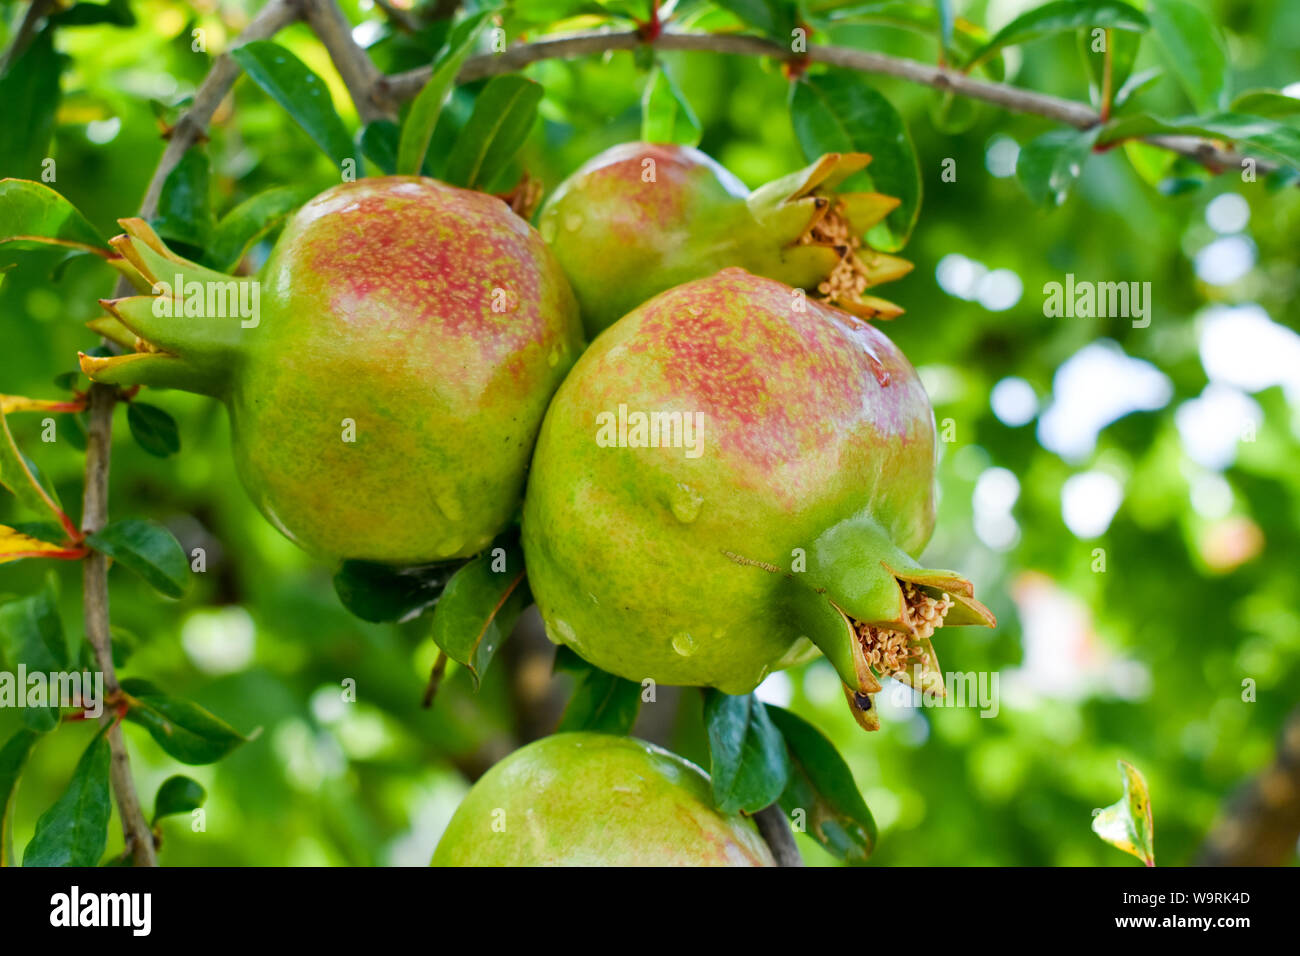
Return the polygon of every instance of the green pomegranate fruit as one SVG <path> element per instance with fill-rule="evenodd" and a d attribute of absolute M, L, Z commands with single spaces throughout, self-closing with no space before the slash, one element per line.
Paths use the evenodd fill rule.
<path fill-rule="evenodd" d="M 491 768 L 472 788 L 452 818 L 433 855 L 433 866 L 772 866 L 776 864 L 752 820 L 721 813 L 713 807 L 709 777 L 695 765 L 665 750 L 632 738 L 593 733 L 563 733 L 543 738 L 519 749 Z"/>
<path fill-rule="evenodd" d="M 971 583 L 955 572 L 920 568 L 917 559 L 935 527 L 936 438 L 932 408 L 915 371 L 889 339 L 865 321 L 803 297 L 785 285 L 735 268 L 663 292 L 613 325 L 583 354 L 551 403 L 536 449 L 524 508 L 523 541 L 531 588 L 551 637 L 607 671 L 635 681 L 712 686 L 733 694 L 749 692 L 770 673 L 822 650 L 840 674 L 857 718 L 867 728 L 878 726 L 871 698 L 887 674 L 931 693 L 943 688 L 930 636 L 943 624 L 995 624 L 992 614 L 974 598 Z"/>
<path fill-rule="evenodd" d="M 871 161 L 866 154 L 828 154 L 803 169 L 750 192 L 732 173 L 698 150 L 686 146 L 627 142 L 600 153 L 563 182 L 545 204 L 538 220 L 540 232 L 554 250 L 577 295 L 588 335 L 592 337 L 652 296 L 687 281 L 708 276 L 725 267 L 739 267 L 804 289 L 864 318 L 891 318 L 903 311 L 893 304 L 863 293 L 872 286 L 901 277 L 912 269 L 908 261 L 871 250 L 859 238 L 899 205 L 897 199 L 876 193 L 836 193 L 836 187 Z"/>
<path fill-rule="evenodd" d="M 317 555 L 407 565 L 467 556 L 482 550 L 517 512 L 530 454 L 548 401 L 582 347 L 575 299 L 552 255 L 535 231 L 499 199 L 423 178 L 386 176 L 335 186 L 310 201 L 289 221 L 259 277 L 232 277 L 176 256 L 142 220 L 122 220 L 126 234 L 114 240 L 121 269 L 152 294 L 103 302 L 110 314 L 91 326 L 133 351 L 113 358 L 81 357 L 84 371 L 97 382 L 181 388 L 218 397 L 228 406 L 238 472 L 257 506 L 287 537 Z"/>

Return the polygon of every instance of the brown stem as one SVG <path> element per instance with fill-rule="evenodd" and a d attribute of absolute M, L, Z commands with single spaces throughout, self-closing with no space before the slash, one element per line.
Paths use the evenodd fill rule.
<path fill-rule="evenodd" d="M 380 118 L 396 119 L 396 109 L 390 104 L 380 103 L 375 95 L 380 89 L 378 81 L 382 74 L 352 37 L 351 26 L 345 18 L 335 0 L 296 0 L 302 16 L 325 46 L 355 105 L 362 123 L 367 123 Z"/>
<path fill-rule="evenodd" d="M 426 709 L 431 707 L 444 676 L 448 661 L 446 653 L 439 650 L 428 681 L 422 700 L 422 707 Z"/>
<path fill-rule="evenodd" d="M 81 531 L 87 535 L 102 529 L 107 521 L 108 480 L 110 463 L 112 418 L 116 399 L 115 388 L 93 384 L 88 394 L 89 414 Z M 145 817 L 130 769 L 130 765 L 116 710 L 105 713 L 103 720 L 114 723 L 107 736 L 111 753 L 110 780 L 117 804 L 127 851 L 137 866 L 157 866 L 157 860 L 152 831 Z M 98 670 L 102 672 L 106 697 L 116 696 L 120 690 L 112 656 L 107 578 L 108 560 L 102 553 L 92 552 L 83 563 L 84 623 L 87 639 L 93 649 Z"/>
<path fill-rule="evenodd" d="M 968 76 L 960 71 L 876 52 L 832 46 L 809 46 L 806 59 L 869 74 L 886 75 L 1001 106 L 1009 111 L 1043 116 L 1080 129 L 1089 129 L 1102 122 L 1101 115 L 1090 107 L 1077 102 Z M 644 42 L 637 31 L 584 33 L 555 37 L 513 47 L 502 53 L 469 57 L 457 78 L 462 83 L 516 70 L 541 60 L 574 58 L 612 51 L 634 50 Z M 790 59 L 790 52 L 782 46 L 754 36 L 730 34 L 691 34 L 665 31 L 654 43 L 657 50 L 706 52 Z M 1205 139 L 1187 136 L 1151 136 L 1145 141 L 1186 156 L 1213 169 L 1241 166 L 1243 155 Z M 431 75 L 429 66 L 382 78 L 383 94 L 399 101 L 414 97 Z M 1259 160 L 1255 168 L 1267 174 L 1276 165 Z"/>
<path fill-rule="evenodd" d="M 41 23 L 48 14 L 54 11 L 56 0 L 32 0 L 8 50 L 0 60 L 0 76 L 4 73 L 12 63 L 20 57 L 36 34 Z"/>
<path fill-rule="evenodd" d="M 149 219 L 154 216 L 165 180 L 191 146 L 203 135 L 213 115 L 239 75 L 239 66 L 227 52 L 214 59 L 209 72 L 194 95 L 192 105 L 177 121 L 149 184 L 139 212 L 140 218 Z M 299 18 L 298 9 L 291 0 L 270 0 L 231 45 L 237 46 L 252 40 L 268 38 Z M 122 279 L 119 283 L 119 295 L 129 294 L 129 284 Z"/>
<path fill-rule="evenodd" d="M 798 850 L 786 818 L 779 805 L 775 803 L 754 814 L 753 818 L 763 838 L 771 850 L 779 867 L 801 867 L 805 864 Z"/>

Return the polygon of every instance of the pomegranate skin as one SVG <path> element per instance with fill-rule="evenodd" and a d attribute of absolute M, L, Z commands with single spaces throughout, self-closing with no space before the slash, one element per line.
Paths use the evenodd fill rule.
<path fill-rule="evenodd" d="M 729 693 L 748 693 L 772 670 L 803 660 L 817 646 L 843 640 L 832 609 L 842 609 L 858 621 L 892 620 L 898 613 L 898 581 L 886 567 L 911 568 L 934 529 L 936 440 L 933 412 L 916 373 L 900 351 L 879 330 L 771 280 L 728 269 L 661 294 L 617 322 L 586 351 L 551 403 L 536 450 L 525 507 L 523 538 L 531 586 L 550 635 L 598 666 L 631 680 L 718 687 Z M 601 425 L 634 412 L 678 413 L 703 423 L 699 447 L 630 447 L 598 441 Z M 836 653 L 843 677 L 853 672 Z"/>
<path fill-rule="evenodd" d="M 556 261 L 535 230 L 495 197 L 416 177 L 380 177 L 335 186 L 306 203 L 288 223 L 257 279 L 228 277 L 176 257 L 141 221 L 123 221 L 129 232 L 114 243 L 148 284 L 180 274 L 187 282 L 260 282 L 260 314 L 255 322 L 219 315 L 160 318 L 149 295 L 107 303 L 112 315 L 136 341 L 136 354 L 82 362 L 96 381 L 181 387 L 218 396 L 229 408 L 235 458 L 243 485 L 268 520 L 302 548 L 331 560 L 360 559 L 406 565 L 469 556 L 483 549 L 516 513 L 533 444 L 548 401 L 583 346 L 575 299 Z"/>

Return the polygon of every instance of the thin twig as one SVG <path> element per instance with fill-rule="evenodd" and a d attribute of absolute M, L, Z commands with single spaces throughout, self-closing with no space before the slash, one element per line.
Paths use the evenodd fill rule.
<path fill-rule="evenodd" d="M 801 867 L 805 865 L 796 845 L 786 817 L 778 804 L 773 804 L 754 814 L 753 818 L 761 835 L 770 848 L 779 867 Z"/>
<path fill-rule="evenodd" d="M 56 6 L 56 0 L 32 0 L 8 50 L 0 61 L 0 75 L 4 74 L 12 63 L 20 57 L 35 36 L 41 23 L 49 13 L 53 12 Z"/>
<path fill-rule="evenodd" d="M 382 74 L 352 36 L 351 27 L 334 0 L 296 0 L 302 16 L 326 48 L 357 109 L 362 124 L 383 118 L 396 119 L 396 111 L 392 105 L 379 102 L 375 94 L 380 90 L 379 81 Z"/>
<path fill-rule="evenodd" d="M 217 57 L 194 96 L 192 105 L 179 119 L 172 130 L 165 149 L 146 191 L 139 213 L 141 218 L 149 219 L 154 216 L 165 180 L 186 153 L 203 135 L 213 115 L 239 75 L 239 66 L 227 52 Z M 238 46 L 250 41 L 269 37 L 299 18 L 298 8 L 289 0 L 270 0 L 238 36 L 233 45 Z M 119 281 L 118 295 L 129 294 L 129 283 Z"/>
<path fill-rule="evenodd" d="M 809 46 L 806 59 L 869 74 L 886 75 L 1001 106 L 1011 111 L 1047 117 L 1082 130 L 1101 124 L 1101 115 L 1086 104 L 973 77 L 952 69 L 880 53 L 833 46 Z M 645 42 L 636 31 L 571 34 L 515 46 L 502 53 L 478 55 L 467 60 L 457 78 L 462 83 L 521 69 L 529 64 L 550 59 L 569 59 L 615 51 L 632 51 Z M 692 51 L 791 59 L 792 53 L 782 46 L 757 37 L 737 34 L 692 34 L 664 32 L 654 43 L 656 49 L 667 51 Z M 1240 167 L 1244 156 L 1211 141 L 1195 137 L 1153 136 L 1146 141 L 1190 158 L 1213 169 Z M 380 79 L 382 95 L 401 101 L 415 96 L 428 79 L 432 68 L 423 67 Z M 1260 160 L 1255 167 L 1264 174 L 1276 167 Z"/>
<path fill-rule="evenodd" d="M 92 384 L 88 395 L 89 407 L 81 531 L 87 535 L 102 529 L 107 521 L 108 478 L 110 465 L 112 420 L 116 397 L 116 388 Z M 107 734 L 111 753 L 110 780 L 117 804 L 127 852 L 137 866 L 157 866 L 157 860 L 152 831 L 145 817 L 131 772 L 129 759 L 115 710 L 108 710 L 103 719 L 114 724 Z M 86 635 L 95 655 L 97 668 L 103 675 L 105 698 L 115 697 L 120 690 L 112 655 L 107 577 L 108 561 L 103 553 L 93 552 L 83 562 L 83 610 Z"/>
<path fill-rule="evenodd" d="M 422 707 L 426 709 L 431 707 L 444 676 L 448 661 L 448 657 L 444 651 L 439 650 L 437 657 L 431 671 L 429 679 L 422 700 Z"/>

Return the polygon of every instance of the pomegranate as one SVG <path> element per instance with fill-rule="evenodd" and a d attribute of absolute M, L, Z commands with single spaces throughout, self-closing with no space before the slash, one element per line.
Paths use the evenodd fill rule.
<path fill-rule="evenodd" d="M 420 177 L 383 177 L 339 185 L 310 200 L 287 224 L 259 277 L 231 277 L 189 262 L 168 250 L 143 220 L 123 220 L 125 234 L 114 240 L 122 270 L 154 294 L 103 302 L 112 317 L 91 324 L 133 351 L 108 358 L 81 356 L 84 371 L 97 382 L 181 388 L 218 397 L 228 406 L 238 472 L 255 503 L 273 524 L 305 550 L 333 559 L 361 559 L 405 565 L 462 557 L 479 552 L 516 514 L 532 447 L 549 399 L 582 347 L 575 300 L 553 256 L 532 228 L 499 199 Z"/>
<path fill-rule="evenodd" d="M 931 639 L 941 625 L 995 623 L 967 580 L 956 572 L 922 568 L 917 560 L 935 524 L 936 436 L 932 408 L 916 373 L 901 352 L 875 327 L 777 282 L 732 268 L 661 293 L 614 324 L 583 354 L 551 403 L 535 453 L 524 510 L 523 541 L 531 588 L 553 640 L 567 644 L 591 663 L 630 680 L 713 686 L 733 695 L 750 691 L 773 670 L 801 661 L 820 648 L 837 669 L 859 722 L 877 727 L 872 698 L 888 675 L 930 692 L 943 687 Z"/>
<path fill-rule="evenodd" d="M 876 193 L 837 193 L 837 186 L 870 163 L 867 154 L 827 154 L 805 168 L 750 192 L 738 178 L 705 154 L 691 147 L 633 142 L 612 147 L 589 161 L 559 186 L 540 212 L 539 231 L 556 253 L 578 297 L 588 335 L 592 337 L 653 295 L 692 279 L 706 277 L 725 267 L 741 267 L 803 289 L 862 317 L 892 318 L 902 311 L 898 306 L 865 293 L 868 288 L 904 276 L 912 267 L 906 260 L 874 251 L 859 238 L 898 205 L 898 199 Z"/>

